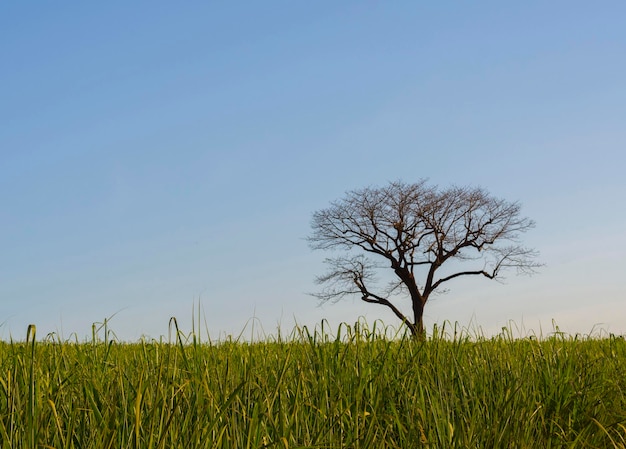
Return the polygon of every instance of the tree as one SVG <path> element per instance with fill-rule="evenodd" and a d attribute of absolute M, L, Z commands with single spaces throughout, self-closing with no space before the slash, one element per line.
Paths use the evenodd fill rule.
<path fill-rule="evenodd" d="M 343 255 L 325 260 L 331 270 L 316 279 L 317 283 L 325 286 L 321 292 L 313 294 L 323 301 L 338 300 L 348 295 L 358 294 L 364 302 L 385 305 L 409 328 L 414 337 L 424 336 L 423 314 L 425 305 L 433 293 L 442 291 L 448 282 L 463 276 L 480 276 L 490 279 L 501 278 L 501 272 L 513 268 L 520 273 L 532 273 L 541 265 L 533 261 L 538 253 L 521 245 L 518 237 L 535 226 L 533 221 L 520 215 L 520 203 L 506 201 L 492 196 L 482 188 L 462 187 L 455 186 L 445 189 L 427 185 L 425 179 L 415 183 L 393 182 L 384 187 L 371 187 L 347 192 L 342 199 L 332 202 L 330 207 L 314 212 L 312 220 L 312 233 L 308 240 L 314 250 L 345 250 Z M 395 305 L 399 295 L 409 296 L 412 308 L 412 320 Z M 377 274 L 386 266 L 392 280 L 386 287 L 376 288 Z"/>

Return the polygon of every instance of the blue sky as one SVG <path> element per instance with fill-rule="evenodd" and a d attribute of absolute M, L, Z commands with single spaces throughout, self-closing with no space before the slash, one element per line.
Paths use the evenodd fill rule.
<path fill-rule="evenodd" d="M 522 202 L 524 214 L 538 222 L 524 242 L 540 251 L 544 268 L 534 278 L 509 276 L 504 284 L 475 279 L 461 280 L 426 306 L 426 327 L 448 320 L 494 332 L 511 321 L 528 330 L 551 332 L 553 319 L 564 331 L 588 333 L 596 326 L 614 333 L 626 333 L 626 214 L 624 210 L 626 145 L 626 6 L 621 2 L 201 2 L 110 2 L 2 2 L 0 17 L 0 338 L 23 338 L 29 323 L 37 324 L 39 336 L 53 331 L 65 338 L 90 336 L 92 325 L 112 316 L 110 327 L 121 340 L 167 335 L 168 319 L 175 315 L 184 330 L 191 330 L 192 306 L 199 304 L 211 337 L 240 333 L 252 317 L 268 334 L 300 324 L 354 322 L 358 317 L 398 324 L 387 310 L 355 299 L 321 306 L 307 293 L 315 290 L 314 277 L 324 271 L 323 255 L 307 247 L 311 214 L 349 190 L 399 179 L 410 181 L 427 178 L 435 185 L 480 185 L 499 197 Z"/>

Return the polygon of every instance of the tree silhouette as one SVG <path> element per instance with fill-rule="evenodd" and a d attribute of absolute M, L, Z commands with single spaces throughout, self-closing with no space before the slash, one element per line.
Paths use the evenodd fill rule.
<path fill-rule="evenodd" d="M 534 221 L 520 216 L 520 204 L 495 198 L 482 188 L 462 187 L 455 186 L 445 189 L 427 185 L 425 179 L 415 183 L 393 182 L 384 187 L 371 187 L 347 192 L 344 197 L 331 203 L 330 207 L 313 213 L 311 236 L 307 239 L 314 250 L 344 250 L 343 255 L 325 260 L 330 270 L 315 280 L 325 288 L 314 295 L 324 301 L 338 300 L 348 295 L 358 294 L 364 302 L 386 305 L 410 330 L 415 337 L 424 335 L 423 314 L 425 305 L 434 291 L 441 291 L 449 281 L 462 276 L 482 276 L 489 279 L 497 279 L 504 270 L 513 268 L 521 273 L 531 273 L 541 265 L 533 261 L 538 253 L 521 245 L 519 235 L 534 227 Z M 413 314 L 412 321 L 394 303 L 402 293 L 410 298 Z M 377 274 L 382 270 L 390 268 L 393 274 L 391 282 L 385 287 L 376 287 Z"/>

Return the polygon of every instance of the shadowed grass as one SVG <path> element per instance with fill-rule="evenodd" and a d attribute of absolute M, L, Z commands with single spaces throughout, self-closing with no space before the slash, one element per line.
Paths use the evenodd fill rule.
<path fill-rule="evenodd" d="M 173 320 L 171 342 L 147 341 L 132 344 L 94 338 L 88 343 L 60 341 L 53 336 L 37 343 L 33 326 L 26 342 L 0 343 L 0 448 L 372 448 L 477 448 L 496 447 L 519 448 L 626 448 L 626 343 L 622 337 L 587 338 L 571 337 L 558 333 L 549 338 L 512 338 L 510 330 L 493 339 L 471 336 L 456 329 L 451 337 L 436 328 L 429 340 L 421 342 L 402 337 L 388 338 L 386 329 L 342 325 L 334 336 L 323 329 L 298 328 L 287 338 L 277 337 L 254 343 L 233 340 L 203 344 L 194 336 L 179 333 Z"/>

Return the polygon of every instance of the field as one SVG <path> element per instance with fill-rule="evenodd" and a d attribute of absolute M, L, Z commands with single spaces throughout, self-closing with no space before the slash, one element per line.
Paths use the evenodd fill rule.
<path fill-rule="evenodd" d="M 264 341 L 251 343 L 242 341 L 203 342 L 194 334 L 182 335 L 175 327 L 169 340 L 123 343 L 96 336 L 88 342 L 62 341 L 52 336 L 38 340 L 32 327 L 26 341 L 0 343 L 0 448 L 327 448 L 626 448 L 626 341 L 620 336 L 574 337 L 557 333 L 544 338 L 513 338 L 506 328 L 498 338 L 483 338 L 435 329 L 427 341 L 385 337 L 379 331 L 357 326 L 344 326 L 331 335 L 323 327 L 313 330 L 298 328 L 288 337 L 269 337 Z"/>

